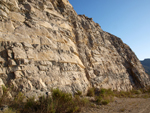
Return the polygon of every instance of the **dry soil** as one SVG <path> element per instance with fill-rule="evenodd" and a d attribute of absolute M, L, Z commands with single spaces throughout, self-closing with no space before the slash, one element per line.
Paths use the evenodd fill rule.
<path fill-rule="evenodd" d="M 114 98 L 114 101 L 109 103 L 108 105 L 95 105 L 95 107 L 94 107 L 83 109 L 82 113 L 150 113 L 150 98 L 145 98 L 147 99 L 143 98 Z"/>

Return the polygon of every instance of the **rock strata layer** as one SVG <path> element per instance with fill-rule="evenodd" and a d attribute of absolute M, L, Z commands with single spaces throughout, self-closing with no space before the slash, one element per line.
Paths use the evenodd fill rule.
<path fill-rule="evenodd" d="M 114 90 L 125 91 L 130 90 L 135 87 L 145 87 L 150 85 L 149 77 L 145 72 L 141 64 L 134 53 L 132 51 L 127 45 L 123 43 L 121 39 L 113 35 L 102 30 L 100 26 L 91 19 L 83 15 L 77 15 L 72 6 L 67 0 L 1 0 L 0 3 L 0 85 L 8 85 L 13 86 L 13 89 L 23 92 L 26 96 L 35 96 L 42 95 L 51 90 L 51 88 L 58 88 L 64 91 L 74 94 L 80 90 L 85 95 L 89 87 L 102 88 L 110 88 Z"/>

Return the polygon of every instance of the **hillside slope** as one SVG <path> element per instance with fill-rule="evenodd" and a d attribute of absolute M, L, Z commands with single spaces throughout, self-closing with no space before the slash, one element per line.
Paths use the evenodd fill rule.
<path fill-rule="evenodd" d="M 46 92 L 50 92 L 51 88 L 58 88 L 64 91 L 74 94 L 80 90 L 85 95 L 89 87 L 102 88 L 109 88 L 120 91 L 121 90 L 127 91 L 135 87 L 145 87 L 150 84 L 148 76 L 145 72 L 139 60 L 129 46 L 123 43 L 121 39 L 113 35 L 102 30 L 100 26 L 91 19 L 83 15 L 77 15 L 72 6 L 67 0 L 1 0 L 0 3 L 0 66 L 0 85 L 4 85 L 13 86 L 14 91 L 21 91 L 27 96 L 36 96 L 45 94 Z"/>
<path fill-rule="evenodd" d="M 150 77 L 150 59 L 143 59 L 145 60 L 141 61 L 141 63 L 143 66 L 147 74 L 148 73 Z"/>

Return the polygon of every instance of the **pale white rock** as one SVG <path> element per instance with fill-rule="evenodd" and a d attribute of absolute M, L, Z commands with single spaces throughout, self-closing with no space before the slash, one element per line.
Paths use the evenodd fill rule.
<path fill-rule="evenodd" d="M 63 24 L 58 25 L 63 28 L 71 31 L 73 29 L 66 23 L 61 23 Z"/>
<path fill-rule="evenodd" d="M 0 9 L 1 9 L 8 14 L 9 12 L 8 8 L 5 6 L 0 4 Z"/>
<path fill-rule="evenodd" d="M 15 61 L 11 59 L 7 62 L 9 62 L 9 66 L 16 66 L 17 65 Z"/>
<path fill-rule="evenodd" d="M 73 6 L 70 4 L 68 0 L 62 0 L 62 1 L 65 5 L 69 5 L 71 7 Z"/>
<path fill-rule="evenodd" d="M 15 33 L 21 34 L 22 35 L 26 35 L 27 34 L 25 26 L 17 26 L 19 27 L 15 27 Z"/>
<path fill-rule="evenodd" d="M 65 20 L 65 18 L 61 15 L 55 11 L 50 10 L 48 9 L 43 10 L 49 13 L 58 17 Z"/>
<path fill-rule="evenodd" d="M 13 10 L 15 7 L 15 9 L 19 9 L 18 2 L 17 0 L 9 0 L 9 3 L 11 3 L 12 7 Z"/>
<path fill-rule="evenodd" d="M 27 58 L 27 56 L 24 50 L 20 49 L 22 48 L 15 47 L 14 49 L 13 47 L 14 59 L 23 59 Z"/>
<path fill-rule="evenodd" d="M 6 2 L 8 0 L 1 0 L 2 2 Z"/>
<path fill-rule="evenodd" d="M 29 43 L 24 42 L 22 43 L 25 49 L 28 50 L 29 48 L 33 48 L 33 46 Z"/>
<path fill-rule="evenodd" d="M 0 77 L 0 88 L 3 84 L 5 86 L 2 79 Z"/>
<path fill-rule="evenodd" d="M 0 62 L 2 63 L 6 61 L 1 57 L 0 56 Z"/>
<path fill-rule="evenodd" d="M 5 17 L 7 17 L 7 13 L 6 13 L 2 10 L 0 8 L 0 16 Z"/>
<path fill-rule="evenodd" d="M 25 17 L 19 13 L 14 12 L 10 12 L 9 15 L 13 21 L 17 21 L 24 22 L 25 21 Z"/>
<path fill-rule="evenodd" d="M 5 72 L 5 68 L 0 68 L 0 74 L 4 74 Z"/>
<path fill-rule="evenodd" d="M 46 5 L 44 5 L 44 9 L 48 9 L 53 10 L 54 8 L 51 2 L 47 1 L 46 0 Z"/>
<path fill-rule="evenodd" d="M 10 20 L 5 23 L 5 28 L 6 28 L 8 32 L 13 32 L 15 28 L 13 25 L 12 20 L 11 22 Z"/>
<path fill-rule="evenodd" d="M 14 67 L 9 67 L 9 71 L 12 72 L 21 71 L 22 70 L 21 67 L 17 66 L 12 66 Z"/>
<path fill-rule="evenodd" d="M 20 78 L 23 76 L 22 72 L 20 71 L 16 71 L 14 72 L 15 76 L 15 79 Z"/>
<path fill-rule="evenodd" d="M 0 77 L 0 98 L 3 94 L 3 88 L 1 87 L 5 87 L 5 84 L 4 84 L 2 79 Z"/>
<path fill-rule="evenodd" d="M 40 21 L 36 23 L 38 23 L 38 24 L 47 28 L 53 29 L 51 28 L 53 28 L 51 24 L 47 22 Z"/>

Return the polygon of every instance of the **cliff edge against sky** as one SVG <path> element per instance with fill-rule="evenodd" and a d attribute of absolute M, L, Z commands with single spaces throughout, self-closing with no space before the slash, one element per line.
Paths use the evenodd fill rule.
<path fill-rule="evenodd" d="M 102 30 L 100 26 L 91 19 L 83 15 L 77 15 L 72 6 L 67 0 L 1 0 L 0 3 L 0 69 L 0 85 L 7 85 L 12 86 L 16 90 L 22 91 L 27 96 L 33 96 L 43 94 L 50 91 L 51 88 L 58 88 L 62 90 L 73 94 L 80 90 L 85 95 L 89 87 L 102 88 L 109 88 L 120 91 L 122 90 L 126 91 L 135 88 L 142 88 L 150 85 L 150 81 L 141 64 L 132 50 L 127 45 L 123 43 L 121 39 L 113 35 Z"/>

